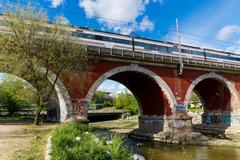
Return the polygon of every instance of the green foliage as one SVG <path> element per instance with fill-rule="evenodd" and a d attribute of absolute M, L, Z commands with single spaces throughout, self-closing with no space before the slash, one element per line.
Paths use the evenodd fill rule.
<path fill-rule="evenodd" d="M 190 102 L 188 107 L 188 111 L 190 111 L 196 113 L 202 113 L 204 110 L 202 106 L 199 106 L 200 103 L 201 105 L 201 101 L 197 94 L 194 92 L 193 92 L 190 98 Z"/>
<path fill-rule="evenodd" d="M 21 77 L 33 85 L 37 93 L 37 110 L 35 120 L 35 124 L 39 123 L 40 112 L 46 109 L 48 101 L 54 90 L 57 80 L 64 71 L 68 71 L 72 73 L 80 73 L 87 68 L 87 54 L 83 45 L 75 43 L 77 39 L 72 37 L 71 27 L 63 23 L 62 24 L 63 17 L 56 19 L 56 23 L 50 24 L 48 22 L 47 14 L 42 10 L 41 6 L 33 5 L 10 5 L 4 4 L 3 19 L 1 23 L 13 34 L 1 33 L 0 36 L 0 69 L 5 72 Z M 51 74 L 55 72 L 55 77 Z M 51 82 L 49 81 L 49 77 L 51 77 Z"/>
<path fill-rule="evenodd" d="M 195 105 L 196 105 L 201 102 L 199 98 L 195 92 L 193 92 L 190 98 L 190 102 Z"/>
<path fill-rule="evenodd" d="M 2 106 L 8 110 L 8 112 L 9 116 L 13 116 L 15 112 L 17 112 L 19 109 L 26 108 L 30 107 L 31 104 L 35 102 L 34 101 L 36 96 L 36 94 L 31 86 L 25 82 L 15 77 L 11 76 L 6 76 L 3 80 L 2 84 L 0 86 L 0 102 Z"/>
<path fill-rule="evenodd" d="M 131 94 L 126 91 L 121 93 L 120 93 L 115 96 L 114 99 L 114 106 L 118 109 L 123 109 L 129 113 L 131 115 L 135 115 L 139 114 L 139 108 L 138 103 L 135 97 Z"/>
<path fill-rule="evenodd" d="M 94 109 L 99 109 L 108 107 L 112 107 L 113 105 L 113 99 L 110 95 L 109 97 L 109 93 L 101 91 L 96 91 L 95 94 L 94 94 L 92 99 L 90 108 L 92 109 L 96 108 Z"/>
<path fill-rule="evenodd" d="M 92 132 L 90 128 L 86 125 L 76 122 L 72 122 L 72 123 L 64 125 L 56 129 L 53 134 L 52 145 L 53 145 L 52 158 L 54 160 L 78 160 L 82 159 L 87 160 L 127 160 L 131 158 L 131 154 L 126 148 L 121 145 L 122 141 L 120 137 L 114 136 L 112 140 L 112 145 L 106 145 L 106 139 Z M 76 137 L 80 137 L 80 140 L 76 141 Z"/>

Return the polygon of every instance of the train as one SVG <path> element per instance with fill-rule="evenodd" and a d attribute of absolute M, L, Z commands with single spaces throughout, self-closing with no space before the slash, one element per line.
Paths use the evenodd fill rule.
<path fill-rule="evenodd" d="M 145 52 L 155 54 L 173 56 L 192 59 L 202 60 L 207 61 L 211 61 L 229 63 L 236 63 L 240 64 L 240 54 L 233 53 L 217 50 L 197 47 L 181 44 L 181 47 L 176 43 L 160 41 L 139 37 L 133 37 L 126 35 L 119 34 L 91 29 L 82 27 L 78 27 L 78 28 L 72 31 L 72 36 L 77 37 L 77 39 L 86 44 L 94 46 L 101 47 L 116 49 L 122 49 L 132 51 L 141 52 Z"/>
<path fill-rule="evenodd" d="M 179 57 L 193 59 L 208 61 L 220 62 L 227 63 L 240 64 L 240 54 L 227 52 L 218 50 L 203 48 L 182 44 L 180 45 L 176 43 L 170 42 L 161 41 L 150 39 L 139 37 L 135 37 L 114 33 L 103 31 L 95 30 L 83 27 L 76 27 L 72 26 L 70 30 L 73 37 L 75 38 L 84 44 L 93 46 L 116 49 L 120 49 L 139 52 L 145 52 L 155 54 Z M 0 24 L 0 32 L 8 32 L 4 26 Z M 50 22 L 47 27 L 47 28 L 51 26 Z M 0 14 L 0 23 L 2 18 Z"/>

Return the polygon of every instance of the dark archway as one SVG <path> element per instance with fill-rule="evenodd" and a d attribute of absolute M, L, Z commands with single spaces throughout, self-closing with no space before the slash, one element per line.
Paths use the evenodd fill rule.
<path fill-rule="evenodd" d="M 154 73 L 144 68 L 140 67 L 136 65 L 131 65 L 129 66 L 124 66 L 112 69 L 101 76 L 93 85 L 90 89 L 86 97 L 86 101 L 89 103 L 92 97 L 96 90 L 103 81 L 107 79 L 113 80 L 119 82 L 125 86 L 131 91 L 138 101 L 141 111 L 141 115 L 139 118 L 139 129 L 144 130 L 151 132 L 168 131 L 169 127 L 168 120 L 172 122 L 173 120 L 171 119 L 175 113 L 175 109 L 176 101 L 174 96 L 172 92 L 165 82 L 158 76 Z"/>
<path fill-rule="evenodd" d="M 161 89 L 155 81 L 151 78 L 147 76 L 142 73 L 131 71 L 128 71 L 124 72 L 118 73 L 108 78 L 110 79 L 118 82 L 122 84 L 128 88 L 135 96 L 138 100 L 140 107 L 141 111 L 141 115 L 151 116 L 155 115 L 156 116 L 162 116 L 165 114 L 169 115 L 171 114 L 171 110 L 169 107 L 168 101 L 164 95 Z"/>
<path fill-rule="evenodd" d="M 203 114 L 202 115 L 202 124 L 198 125 L 195 125 L 193 128 L 197 131 L 214 134 L 214 133 L 218 134 L 223 133 L 225 133 L 226 129 L 230 127 L 231 126 L 233 122 L 232 123 L 233 116 L 232 118 L 233 109 L 237 103 L 235 102 L 238 102 L 238 94 L 232 83 L 225 78 L 221 76 L 214 73 L 210 73 L 199 77 L 195 80 L 189 88 L 185 99 L 185 103 L 189 103 L 190 91 L 192 94 L 193 90 L 199 97 L 203 106 L 204 110 Z"/>

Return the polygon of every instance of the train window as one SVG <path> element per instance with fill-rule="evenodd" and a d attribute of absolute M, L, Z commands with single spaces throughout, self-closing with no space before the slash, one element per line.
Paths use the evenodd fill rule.
<path fill-rule="evenodd" d="M 190 53 L 188 49 L 181 49 L 181 52 L 184 53 Z"/>
<path fill-rule="evenodd" d="M 95 39 L 98 40 L 103 40 L 103 36 L 97 35 L 95 35 Z"/>
<path fill-rule="evenodd" d="M 191 54 L 203 56 L 205 54 L 203 52 L 197 51 L 191 51 Z"/>
<path fill-rule="evenodd" d="M 155 50 L 155 49 L 154 45 L 145 43 L 144 46 L 145 49 L 151 50 Z"/>
<path fill-rule="evenodd" d="M 168 50 L 168 48 L 164 46 L 158 46 L 158 50 L 163 52 L 167 52 Z"/>
<path fill-rule="evenodd" d="M 117 43 L 126 44 L 130 45 L 132 43 L 128 40 L 125 40 L 116 38 L 112 38 L 112 40 L 110 41 Z"/>
<path fill-rule="evenodd" d="M 167 52 L 171 53 L 174 52 L 178 52 L 178 48 L 174 47 L 167 47 Z"/>
<path fill-rule="evenodd" d="M 135 42 L 135 46 L 140 46 L 144 47 L 144 43 L 140 42 Z"/>

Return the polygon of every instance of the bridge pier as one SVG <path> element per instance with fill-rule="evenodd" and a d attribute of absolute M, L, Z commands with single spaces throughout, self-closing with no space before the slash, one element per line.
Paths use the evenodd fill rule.
<path fill-rule="evenodd" d="M 88 102 L 83 99 L 73 99 L 72 102 L 73 107 L 72 110 L 73 117 L 72 118 L 76 120 L 81 122 L 82 123 L 89 123 L 88 116 Z"/>

